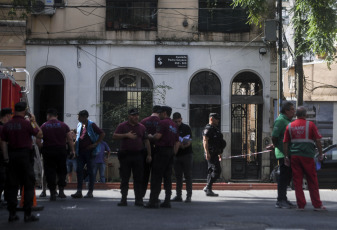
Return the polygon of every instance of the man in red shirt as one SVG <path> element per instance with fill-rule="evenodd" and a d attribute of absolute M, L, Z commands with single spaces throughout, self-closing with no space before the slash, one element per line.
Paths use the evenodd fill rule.
<path fill-rule="evenodd" d="M 21 184 L 24 186 L 24 222 L 30 222 L 39 220 L 38 218 L 31 214 L 31 209 L 33 202 L 35 181 L 35 177 L 33 167 L 31 163 L 32 157 L 31 153 L 32 149 L 32 136 L 36 136 L 38 138 L 42 138 L 42 132 L 36 122 L 34 115 L 29 114 L 30 122 L 24 119 L 27 111 L 27 104 L 24 102 L 15 103 L 15 114 L 11 121 L 6 123 L 1 134 L 1 145 L 5 160 L 9 161 L 7 179 L 6 177 L 7 198 L 8 204 L 7 208 L 9 211 L 9 222 L 17 221 L 19 218 L 16 214 L 17 199 L 18 189 Z"/>
<path fill-rule="evenodd" d="M 59 195 L 60 198 L 66 198 L 66 195 L 64 193 L 64 188 L 66 185 L 66 176 L 67 172 L 66 163 L 66 141 L 68 141 L 72 154 L 75 154 L 74 145 L 72 139 L 72 135 L 68 126 L 64 123 L 58 120 L 57 110 L 52 108 L 47 110 L 47 121 L 40 127 L 44 135 L 43 138 L 43 146 L 42 150 L 43 158 L 44 168 L 46 175 L 47 184 L 51 194 L 50 198 L 51 202 L 56 200 L 56 174 L 58 179 Z"/>
<path fill-rule="evenodd" d="M 155 142 L 155 150 L 151 175 L 151 188 L 150 199 L 148 203 L 145 207 L 148 208 L 159 208 L 159 201 L 158 198 L 160 194 L 161 190 L 161 185 L 163 178 L 164 180 L 165 198 L 164 202 L 160 206 L 160 207 L 167 208 L 171 208 L 170 200 L 172 191 L 172 183 L 171 178 L 172 174 L 173 158 L 177 152 L 179 147 L 179 134 L 178 129 L 176 125 L 170 118 L 172 112 L 172 108 L 167 106 L 162 106 L 160 116 L 160 121 L 157 127 L 157 132 L 153 135 L 149 135 L 149 139 Z"/>
<path fill-rule="evenodd" d="M 138 110 L 133 108 L 129 110 L 128 115 L 128 121 L 119 124 L 113 135 L 113 140 L 121 140 L 120 150 L 118 154 L 118 158 L 120 162 L 120 172 L 121 182 L 120 186 L 122 197 L 121 201 L 118 204 L 118 206 L 127 206 L 127 197 L 129 185 L 129 179 L 131 175 L 131 170 L 133 175 L 135 198 L 135 206 L 143 206 L 143 190 L 142 186 L 144 166 L 143 163 L 143 154 L 142 152 L 145 145 L 147 152 L 147 158 L 149 163 L 151 160 L 151 150 L 150 143 L 148 139 L 145 126 L 138 122 L 139 118 L 139 114 Z"/>
<path fill-rule="evenodd" d="M 303 106 L 299 106 L 296 112 L 297 119 L 288 125 L 284 134 L 284 144 L 283 148 L 285 157 L 285 164 L 289 166 L 290 162 L 288 155 L 291 157 L 291 165 L 293 176 L 293 181 L 295 188 L 295 192 L 298 208 L 300 210 L 304 210 L 306 202 L 302 186 L 303 180 L 303 175 L 305 175 L 307 181 L 311 199 L 311 201 L 315 211 L 319 211 L 326 210 L 320 199 L 319 190 L 314 158 L 315 154 L 315 143 L 317 147 L 320 155 L 319 159 L 323 160 L 322 152 L 322 148 L 320 140 L 322 137 L 314 123 L 306 120 L 306 110 Z"/>

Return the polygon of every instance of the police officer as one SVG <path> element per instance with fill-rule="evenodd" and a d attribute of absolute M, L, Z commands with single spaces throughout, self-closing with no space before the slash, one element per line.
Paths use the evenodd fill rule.
<path fill-rule="evenodd" d="M 4 159 L 3 153 L 0 147 L 0 203 L 2 203 L 1 197 L 3 192 L 5 188 L 6 168 L 6 164 L 9 162 L 5 162 Z M 10 108 L 4 108 L 1 110 L 0 119 L 0 136 L 4 125 L 5 124 L 11 119 L 12 111 L 12 109 Z M 4 195 L 4 200 L 6 200 L 6 198 Z M 0 142 L 1 140 L 1 135 L 0 137 Z"/>
<path fill-rule="evenodd" d="M 153 106 L 153 107 L 151 116 L 144 118 L 141 122 L 145 127 L 148 135 L 149 134 L 153 135 L 156 133 L 156 129 L 160 121 L 159 114 L 161 111 L 161 106 L 157 105 Z M 152 160 L 151 162 L 147 162 L 147 151 L 144 151 L 144 166 L 143 185 L 143 197 L 145 196 L 147 189 L 150 176 L 150 174 L 152 167 Z M 151 148 L 152 159 L 153 159 L 154 149 L 154 143 L 155 145 L 154 141 L 150 142 Z"/>
<path fill-rule="evenodd" d="M 226 143 L 223 138 L 221 131 L 216 127 L 219 125 L 220 117 L 217 113 L 210 113 L 209 118 L 209 122 L 203 131 L 203 145 L 205 153 L 205 157 L 208 163 L 208 167 L 207 184 L 203 190 L 206 192 L 206 196 L 219 196 L 212 191 L 212 186 L 215 181 L 220 177 L 221 173 L 221 167 L 220 163 L 221 159 L 221 155 L 226 145 Z"/>
<path fill-rule="evenodd" d="M 18 187 L 22 183 L 24 187 L 24 221 L 27 222 L 38 221 L 38 218 L 31 214 L 34 193 L 35 177 L 33 167 L 31 163 L 32 136 L 36 136 L 38 138 L 42 138 L 42 132 L 35 120 L 35 116 L 29 114 L 30 122 L 24 119 L 28 105 L 24 102 L 15 103 L 15 115 L 10 121 L 6 123 L 1 134 L 1 146 L 4 153 L 5 160 L 9 160 L 8 173 L 6 180 L 6 187 L 8 190 L 8 198 L 7 196 L 9 215 L 9 222 L 17 221 L 19 218 L 16 214 Z"/>
<path fill-rule="evenodd" d="M 46 175 L 46 179 L 48 187 L 50 190 L 50 200 L 55 202 L 56 198 L 56 174 L 58 179 L 59 195 L 57 195 L 61 198 L 66 198 L 66 195 L 64 193 L 64 188 L 66 185 L 66 176 L 67 172 L 66 163 L 66 141 L 67 139 L 72 154 L 75 154 L 74 148 L 74 144 L 72 140 L 72 135 L 68 126 L 64 123 L 58 120 L 57 110 L 53 108 L 47 110 L 47 121 L 41 127 L 43 134 L 43 145 L 42 149 L 44 168 Z"/>
<path fill-rule="evenodd" d="M 118 154 L 118 158 L 120 162 L 120 170 L 121 182 L 120 187 L 122 196 L 121 200 L 118 204 L 118 206 L 127 206 L 127 198 L 129 183 L 129 179 L 132 171 L 133 175 L 133 179 L 135 196 L 135 206 L 143 206 L 143 189 L 142 185 L 143 177 L 144 166 L 143 161 L 143 153 L 142 151 L 145 145 L 147 152 L 147 162 L 151 162 L 151 149 L 149 140 L 147 135 L 145 126 L 138 122 L 139 118 L 139 113 L 137 109 L 133 108 L 128 111 L 128 121 L 119 124 L 113 136 L 113 140 L 121 140 L 121 145 L 120 150 Z"/>
<path fill-rule="evenodd" d="M 173 120 L 177 125 L 180 138 L 179 145 L 179 149 L 174 159 L 174 167 L 176 179 L 176 196 L 170 201 L 178 202 L 182 202 L 182 196 L 183 174 L 186 180 L 186 188 L 187 194 L 185 202 L 187 203 L 191 202 L 192 190 L 192 154 L 193 154 L 191 142 L 192 135 L 191 128 L 186 124 L 182 123 L 182 118 L 180 113 L 177 112 L 173 114 Z"/>
<path fill-rule="evenodd" d="M 173 161 L 173 156 L 177 153 L 179 145 L 179 134 L 176 125 L 170 118 L 172 112 L 172 108 L 167 106 L 162 106 L 160 116 L 160 121 L 157 127 L 157 132 L 153 135 L 149 135 L 149 139 L 155 141 L 155 150 L 151 175 L 151 190 L 149 203 L 144 207 L 149 208 L 159 208 L 159 201 L 158 198 L 161 191 L 161 187 L 162 179 L 164 179 L 165 198 L 164 202 L 160 206 L 160 207 L 167 208 L 171 208 L 170 200 L 171 196 L 172 184 L 171 178 Z"/>

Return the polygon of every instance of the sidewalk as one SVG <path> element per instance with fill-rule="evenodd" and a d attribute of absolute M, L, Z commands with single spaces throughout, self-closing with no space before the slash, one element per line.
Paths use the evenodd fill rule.
<path fill-rule="evenodd" d="M 213 190 L 276 190 L 277 188 L 277 184 L 273 183 L 216 183 L 214 184 L 213 185 Z M 113 183 L 95 183 L 95 189 L 103 190 L 114 189 L 118 189 L 120 188 L 120 184 L 119 182 L 115 182 Z M 193 183 L 193 190 L 202 190 L 206 185 L 206 183 Z M 76 189 L 77 183 L 68 183 L 66 187 L 66 189 Z M 172 189 L 176 189 L 176 184 L 172 182 Z M 133 183 L 129 184 L 130 189 L 133 189 Z M 185 189 L 185 182 L 183 185 L 183 189 Z M 148 188 L 150 188 L 150 184 L 149 183 Z M 85 182 L 84 185 L 85 187 Z"/>

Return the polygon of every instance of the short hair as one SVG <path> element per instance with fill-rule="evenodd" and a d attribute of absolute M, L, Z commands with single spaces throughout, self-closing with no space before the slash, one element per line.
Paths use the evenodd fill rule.
<path fill-rule="evenodd" d="M 76 135 L 77 133 L 77 129 L 72 129 L 69 131 L 73 131 Z"/>
<path fill-rule="evenodd" d="M 175 119 L 179 119 L 182 118 L 181 114 L 179 112 L 175 112 L 174 114 L 173 112 L 173 117 L 174 121 Z"/>
<path fill-rule="evenodd" d="M 87 110 L 83 110 L 79 112 L 78 115 L 82 117 L 89 117 L 89 114 Z"/>
<path fill-rule="evenodd" d="M 1 111 L 0 116 L 1 118 L 7 115 L 8 114 L 12 114 L 12 109 L 10 108 L 3 108 Z"/>
<path fill-rule="evenodd" d="M 15 104 L 15 110 L 16 112 L 20 112 L 25 111 L 27 107 L 27 103 L 25 102 L 19 102 Z"/>
<path fill-rule="evenodd" d="M 283 101 L 282 104 L 281 109 L 281 113 L 285 114 L 286 110 L 290 110 L 291 107 L 295 105 L 291 102 L 289 101 Z"/>
<path fill-rule="evenodd" d="M 167 116 L 170 117 L 172 112 L 172 108 L 168 106 L 162 106 L 161 109 L 162 111 L 160 112 L 166 112 Z"/>
<path fill-rule="evenodd" d="M 303 106 L 299 106 L 296 111 L 296 116 L 299 117 L 306 117 L 307 111 L 305 107 Z"/>
<path fill-rule="evenodd" d="M 152 112 L 153 113 L 160 113 L 161 111 L 161 106 L 159 105 L 155 105 L 154 107 L 153 105 Z"/>
<path fill-rule="evenodd" d="M 53 116 L 57 117 L 58 115 L 58 111 L 54 108 L 50 108 L 47 110 L 47 114 Z"/>

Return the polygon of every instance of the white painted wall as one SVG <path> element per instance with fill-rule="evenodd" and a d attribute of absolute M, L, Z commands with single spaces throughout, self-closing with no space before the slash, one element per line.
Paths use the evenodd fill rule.
<path fill-rule="evenodd" d="M 184 46 L 177 46 L 131 45 L 127 46 L 105 45 L 80 45 L 84 51 L 80 51 L 81 68 L 77 68 L 77 48 L 71 45 L 61 46 L 43 46 L 27 45 L 27 68 L 32 77 L 32 86 L 35 77 L 40 70 L 46 66 L 59 68 L 65 79 L 65 114 L 70 113 L 71 117 L 65 116 L 65 122 L 72 127 L 77 123 L 77 112 L 83 109 L 88 109 L 91 120 L 100 123 L 100 111 L 97 106 L 100 102 L 100 83 L 106 72 L 121 68 L 129 68 L 138 69 L 148 73 L 153 80 L 154 85 L 165 83 L 173 88 L 166 93 L 166 104 L 182 114 L 185 123 L 189 123 L 189 83 L 194 74 L 201 70 L 211 70 L 219 76 L 222 86 L 222 132 L 230 132 L 230 108 L 231 82 L 238 73 L 244 71 L 251 71 L 260 76 L 263 84 L 264 107 L 263 122 L 263 132 L 269 132 L 269 119 L 270 101 L 269 97 L 270 85 L 270 73 L 269 54 L 262 56 L 258 53 L 259 46 L 253 47 L 244 47 L 244 43 L 239 46 L 235 45 L 229 46 L 222 45 L 214 46 L 200 45 L 196 43 Z M 188 69 L 163 69 L 155 68 L 154 61 L 155 55 L 188 55 Z M 33 87 L 30 94 L 30 100 L 33 101 Z"/>

